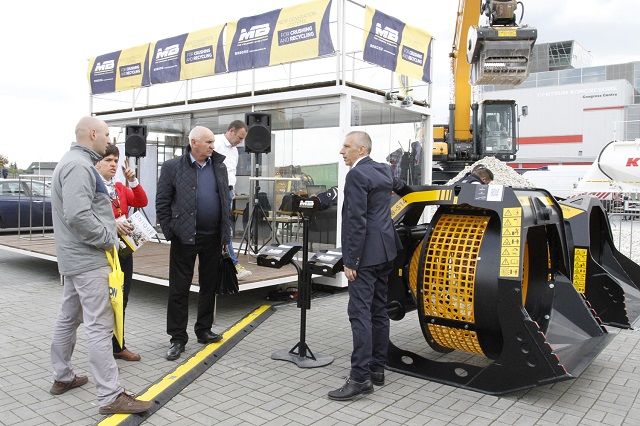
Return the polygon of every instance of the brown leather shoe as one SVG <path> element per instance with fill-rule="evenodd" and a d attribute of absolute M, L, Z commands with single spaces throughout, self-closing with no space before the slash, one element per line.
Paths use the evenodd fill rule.
<path fill-rule="evenodd" d="M 104 415 L 115 414 L 131 414 L 142 413 L 152 407 L 153 403 L 152 401 L 144 401 L 137 399 L 133 396 L 123 391 L 112 403 L 99 408 L 99 413 Z"/>
<path fill-rule="evenodd" d="M 88 382 L 88 376 L 80 376 L 76 375 L 72 381 L 68 382 L 54 381 L 54 382 L 49 392 L 53 395 L 60 395 L 74 388 L 82 386 Z"/>
<path fill-rule="evenodd" d="M 139 354 L 132 352 L 126 348 L 122 350 L 123 351 L 113 353 L 114 358 L 118 359 L 122 359 L 128 361 L 139 361 L 141 360 L 141 356 Z"/>

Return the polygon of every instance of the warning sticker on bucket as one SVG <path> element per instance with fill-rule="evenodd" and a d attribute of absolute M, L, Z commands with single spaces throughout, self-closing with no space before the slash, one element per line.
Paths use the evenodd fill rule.
<path fill-rule="evenodd" d="M 584 294 L 585 292 L 586 275 L 587 267 L 587 248 L 577 248 L 577 246 L 574 250 L 574 265 L 573 282 L 574 286 L 579 293 Z"/>
<path fill-rule="evenodd" d="M 517 278 L 520 274 L 520 259 L 522 207 L 513 208 L 504 208 L 502 218 L 500 269 L 500 277 Z"/>

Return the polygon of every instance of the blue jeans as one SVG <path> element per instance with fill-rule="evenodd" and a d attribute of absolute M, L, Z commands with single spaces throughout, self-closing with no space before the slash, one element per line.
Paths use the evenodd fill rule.
<path fill-rule="evenodd" d="M 229 255 L 232 260 L 233 264 L 236 265 L 238 264 L 237 256 L 234 250 L 233 246 L 233 242 L 234 228 L 235 224 L 233 220 L 232 222 L 231 227 L 231 237 L 227 246 Z M 233 205 L 233 201 L 234 193 L 231 189 L 230 194 L 230 210 L 232 213 Z"/>

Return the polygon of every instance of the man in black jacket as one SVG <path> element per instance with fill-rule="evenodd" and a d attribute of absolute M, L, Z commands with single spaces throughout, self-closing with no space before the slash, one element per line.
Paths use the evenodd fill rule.
<path fill-rule="evenodd" d="M 467 173 L 460 179 L 453 184 L 455 185 L 464 183 L 477 184 L 481 184 L 488 185 L 493 181 L 494 177 L 493 173 L 485 166 L 482 164 L 477 164 L 471 171 Z"/>
<path fill-rule="evenodd" d="M 163 164 L 157 189 L 156 204 L 156 213 L 165 238 L 171 241 L 169 281 L 169 296 L 167 314 L 167 332 L 171 337 L 171 346 L 166 355 L 167 360 L 174 360 L 180 357 L 188 340 L 186 329 L 188 321 L 188 298 L 193 276 L 196 255 L 199 261 L 199 288 L 197 320 L 194 329 L 199 343 L 207 344 L 221 340 L 222 336 L 212 331 L 215 290 L 217 286 L 220 255 L 230 239 L 230 208 L 227 171 L 223 161 L 225 157 L 214 151 L 214 135 L 210 129 L 196 125 L 189 134 L 189 144 L 183 157 L 168 160 Z"/>

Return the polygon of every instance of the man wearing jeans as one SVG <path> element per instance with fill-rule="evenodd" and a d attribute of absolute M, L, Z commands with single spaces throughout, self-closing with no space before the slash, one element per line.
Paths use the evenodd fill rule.
<path fill-rule="evenodd" d="M 59 395 L 89 382 L 87 376 L 75 374 L 71 361 L 76 341 L 77 328 L 83 321 L 88 342 L 89 364 L 96 386 L 100 414 L 128 414 L 144 412 L 151 407 L 151 402 L 138 400 L 126 393 L 119 383 L 118 367 L 112 353 L 113 314 L 109 298 L 108 267 L 105 251 L 113 248 L 118 241 L 111 203 L 106 186 L 93 164 L 104 155 L 109 142 L 109 128 L 105 122 L 94 117 L 83 117 L 75 128 L 76 141 L 56 166 L 52 179 L 52 206 L 55 241 L 59 272 L 65 278 L 61 306 L 54 328 L 51 350 L 51 359 L 54 372 L 54 383 L 50 390 L 52 395 Z"/>
<path fill-rule="evenodd" d="M 216 138 L 214 143 L 215 151 L 225 156 L 224 163 L 227 167 L 230 195 L 230 202 L 233 203 L 233 199 L 235 195 L 234 191 L 234 187 L 236 183 L 236 173 L 238 161 L 238 150 L 237 146 L 243 142 L 247 134 L 248 127 L 242 120 L 234 120 L 228 126 L 226 133 Z M 237 278 L 240 280 L 248 278 L 252 273 L 238 263 L 238 259 L 233 247 L 232 239 L 230 239 L 228 246 L 228 252 L 237 270 Z M 233 229 L 231 235 L 233 238 Z"/>

